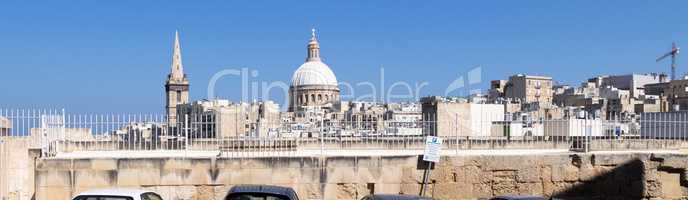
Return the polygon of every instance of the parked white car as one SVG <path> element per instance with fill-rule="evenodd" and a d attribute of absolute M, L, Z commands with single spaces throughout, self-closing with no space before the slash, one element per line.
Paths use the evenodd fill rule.
<path fill-rule="evenodd" d="M 94 190 L 83 192 L 75 196 L 72 200 L 164 200 L 160 196 L 154 192 L 150 191 L 133 189 L 103 189 L 99 190 Z"/>

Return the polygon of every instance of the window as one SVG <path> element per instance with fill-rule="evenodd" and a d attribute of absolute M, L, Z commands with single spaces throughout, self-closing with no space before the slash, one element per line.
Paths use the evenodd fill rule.
<path fill-rule="evenodd" d="M 287 196 L 272 194 L 252 193 L 238 193 L 234 194 L 230 194 L 224 199 L 227 200 L 290 200 Z"/>
<path fill-rule="evenodd" d="M 97 195 L 89 195 L 85 196 L 78 196 L 73 199 L 74 200 L 133 200 L 133 198 L 132 197 L 120 196 L 109 196 L 105 195 L 101 196 Z"/>

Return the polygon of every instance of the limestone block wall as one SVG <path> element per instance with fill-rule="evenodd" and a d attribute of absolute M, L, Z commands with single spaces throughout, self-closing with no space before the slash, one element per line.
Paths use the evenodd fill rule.
<path fill-rule="evenodd" d="M 370 193 L 405 194 L 419 194 L 425 167 L 416 156 L 392 156 L 388 157 L 336 157 L 314 158 L 289 157 L 237 159 L 217 158 L 95 159 L 41 159 L 36 166 L 36 200 L 66 200 L 75 194 L 88 189 L 116 187 L 133 187 L 154 190 L 169 200 L 189 199 L 216 200 L 222 199 L 231 186 L 238 184 L 268 184 L 294 187 L 302 199 L 358 199 Z M 563 154 L 456 156 L 443 157 L 441 161 L 432 171 L 427 194 L 439 199 L 481 199 L 503 194 L 556 196 L 571 199 L 679 199 L 688 197 L 686 171 L 688 164 L 686 155 L 613 153 L 615 154 Z"/>
<path fill-rule="evenodd" d="M 34 181 L 34 160 L 41 154 L 35 151 L 30 151 L 29 148 L 33 141 L 28 137 L 0 137 L 0 199 L 5 200 L 28 200 L 32 198 Z"/>

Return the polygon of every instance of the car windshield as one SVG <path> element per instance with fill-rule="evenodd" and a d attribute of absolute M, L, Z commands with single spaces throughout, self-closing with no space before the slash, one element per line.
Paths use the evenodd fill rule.
<path fill-rule="evenodd" d="M 144 200 L 162 200 L 162 198 L 158 195 L 154 193 L 150 192 L 149 193 L 145 193 L 141 195 L 141 199 Z"/>
<path fill-rule="evenodd" d="M 132 200 L 134 199 L 130 197 L 118 196 L 100 196 L 90 195 L 88 196 L 79 196 L 73 199 L 74 200 Z"/>
<path fill-rule="evenodd" d="M 287 197 L 282 195 L 271 194 L 255 193 L 236 193 L 234 194 L 230 194 L 224 199 L 227 200 L 291 200 Z"/>

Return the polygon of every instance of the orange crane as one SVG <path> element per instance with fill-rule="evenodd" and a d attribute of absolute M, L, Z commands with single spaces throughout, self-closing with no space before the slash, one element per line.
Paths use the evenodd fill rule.
<path fill-rule="evenodd" d="M 680 48 L 676 46 L 676 42 L 672 43 L 672 47 L 671 51 L 667 53 L 656 59 L 656 62 L 658 62 L 669 56 L 671 56 L 671 80 L 677 80 L 675 79 L 676 61 L 676 57 L 679 53 Z"/>

